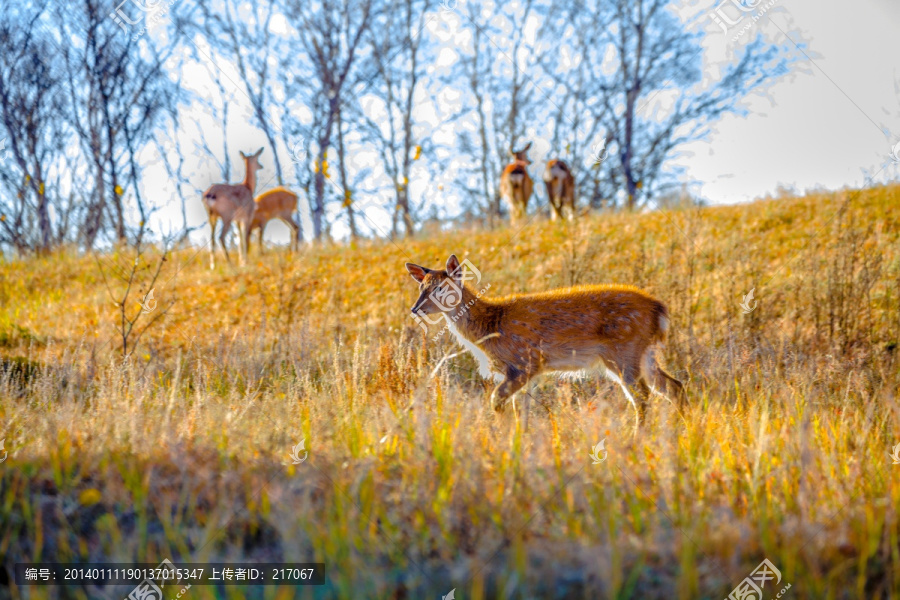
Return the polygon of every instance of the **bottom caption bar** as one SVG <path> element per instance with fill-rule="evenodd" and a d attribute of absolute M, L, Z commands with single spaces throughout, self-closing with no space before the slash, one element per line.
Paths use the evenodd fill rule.
<path fill-rule="evenodd" d="M 185 563 L 177 565 L 167 559 L 158 564 L 152 563 L 15 563 L 15 581 L 17 586 L 88 585 L 100 586 L 119 585 L 135 585 L 148 592 L 159 592 L 163 586 L 206 585 L 323 585 L 325 581 L 325 563 Z"/>

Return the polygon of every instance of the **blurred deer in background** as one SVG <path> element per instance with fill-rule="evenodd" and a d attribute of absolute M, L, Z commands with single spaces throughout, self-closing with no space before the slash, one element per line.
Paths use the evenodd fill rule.
<path fill-rule="evenodd" d="M 624 285 L 586 285 L 542 292 L 493 298 L 484 297 L 466 281 L 468 275 L 455 255 L 450 255 L 443 270 L 426 268 L 410 263 L 405 266 L 419 286 L 420 296 L 411 309 L 414 315 L 442 314 L 457 339 L 477 360 L 481 376 L 499 382 L 490 399 L 495 410 L 501 411 L 508 400 L 536 376 L 551 371 L 574 372 L 596 370 L 620 384 L 627 398 L 635 409 L 638 426 L 644 418 L 651 389 L 683 405 L 686 399 L 683 384 L 665 371 L 657 361 L 658 350 L 665 340 L 669 322 L 668 310 L 663 303 L 635 287 Z"/>
<path fill-rule="evenodd" d="M 298 197 L 295 193 L 283 187 L 278 187 L 260 194 L 255 201 L 255 211 L 249 228 L 248 237 L 253 233 L 254 229 L 259 229 L 259 248 L 261 255 L 263 251 L 263 235 L 267 222 L 273 219 L 279 219 L 292 229 L 290 251 L 297 252 L 299 241 L 300 227 L 293 217 L 297 207 Z"/>
<path fill-rule="evenodd" d="M 561 160 L 553 159 L 547 163 L 543 176 L 547 191 L 548 199 L 551 209 L 551 220 L 555 221 L 557 218 L 573 220 L 575 212 L 575 180 L 567 164 Z"/>
<path fill-rule="evenodd" d="M 207 210 L 211 232 L 210 255 L 210 268 L 214 268 L 214 262 L 216 247 L 215 231 L 218 219 L 222 220 L 220 239 L 227 261 L 232 263 L 227 249 L 226 238 L 233 221 L 237 223 L 240 237 L 239 252 L 239 261 L 243 266 L 249 243 L 249 230 L 255 210 L 254 194 L 257 181 L 256 171 L 263 168 L 258 159 L 263 150 L 261 147 L 255 154 L 249 155 L 239 152 L 245 161 L 246 173 L 244 181 L 239 184 L 215 184 L 203 193 L 202 201 Z"/>
<path fill-rule="evenodd" d="M 516 223 L 526 216 L 528 203 L 533 190 L 533 182 L 527 171 L 527 166 L 531 163 L 526 154 L 533 143 L 529 142 L 525 147 L 518 151 L 510 150 L 510 155 L 514 158 L 513 162 L 507 165 L 502 172 L 500 182 L 500 193 L 510 207 L 511 218 L 512 224 Z"/>

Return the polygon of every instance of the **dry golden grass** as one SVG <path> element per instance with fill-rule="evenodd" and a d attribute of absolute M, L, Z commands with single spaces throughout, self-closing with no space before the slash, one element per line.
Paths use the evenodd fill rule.
<path fill-rule="evenodd" d="M 782 572 L 781 584 L 764 588 L 766 600 L 790 583 L 786 598 L 900 598 L 900 469 L 888 455 L 900 439 L 900 360 L 900 186 L 734 206 L 632 215 L 598 215 L 573 225 L 534 220 L 521 231 L 452 231 L 414 239 L 251 255 L 247 268 L 209 271 L 206 250 L 182 249 L 170 255 L 154 288 L 159 310 L 172 306 L 142 337 L 135 353 L 123 360 L 116 330 L 118 316 L 100 271 L 118 295 L 135 256 L 126 250 L 94 258 L 68 253 L 0 264 L 0 434 L 10 455 L 0 468 L 0 559 L 7 570 L 17 561 L 201 562 L 218 560 L 325 561 L 329 579 L 326 587 L 253 590 L 193 586 L 188 598 L 438 598 L 455 588 L 457 598 L 723 598 L 766 557 Z M 673 320 L 665 363 L 688 387 L 691 409 L 683 419 L 666 402 L 654 402 L 646 429 L 632 438 L 633 412 L 618 390 L 595 378 L 573 381 L 541 380 L 527 419 L 496 415 L 486 406 L 489 392 L 468 355 L 447 361 L 434 379 L 429 376 L 441 357 L 460 349 L 448 333 L 435 342 L 407 314 L 417 292 L 402 263 L 440 266 L 451 252 L 474 262 L 495 295 L 593 282 L 636 283 L 668 303 Z M 12 597 L 94 597 L 99 591 L 11 586 Z M 145 255 L 126 310 L 136 315 L 158 250 Z M 305 437 L 309 460 L 290 465 L 289 449 Z M 738 304 L 752 287 L 760 305 L 746 316 Z M 605 438 L 608 459 L 592 465 L 591 447 Z"/>

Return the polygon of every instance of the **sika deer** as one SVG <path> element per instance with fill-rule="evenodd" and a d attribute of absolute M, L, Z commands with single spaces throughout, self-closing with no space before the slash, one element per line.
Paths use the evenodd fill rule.
<path fill-rule="evenodd" d="M 551 220 L 562 219 L 573 220 L 575 212 L 575 180 L 567 164 L 561 160 L 553 159 L 547 163 L 543 176 L 547 191 L 548 199 L 551 209 Z"/>
<path fill-rule="evenodd" d="M 273 219 L 279 219 L 292 229 L 290 249 L 297 252 L 300 233 L 300 225 L 294 220 L 293 215 L 296 211 L 298 198 L 294 192 L 282 187 L 278 187 L 260 194 L 255 201 L 255 209 L 252 221 L 249 228 L 248 236 L 253 234 L 254 229 L 259 229 L 259 244 L 260 254 L 263 254 L 263 233 L 267 222 Z"/>
<path fill-rule="evenodd" d="M 205 191 L 202 198 L 203 203 L 207 210 L 211 232 L 210 255 L 210 268 L 214 268 L 214 261 L 216 246 L 215 230 L 218 219 L 223 219 L 220 239 L 227 261 L 231 262 L 226 243 L 226 237 L 233 221 L 237 223 L 240 237 L 239 262 L 243 266 L 248 247 L 249 227 L 252 221 L 255 208 L 253 197 L 256 185 L 256 171 L 263 168 L 258 159 L 263 150 L 261 147 L 254 155 L 240 153 L 245 162 L 246 172 L 244 181 L 239 184 L 215 184 Z"/>
<path fill-rule="evenodd" d="M 518 151 L 510 150 L 510 155 L 514 158 L 513 162 L 507 165 L 502 172 L 500 182 L 500 195 L 508 204 L 510 208 L 511 221 L 514 225 L 526 216 L 528 203 L 533 190 L 533 182 L 527 171 L 527 166 L 532 163 L 527 157 L 527 152 L 532 145 L 530 141 L 523 149 Z"/>
<path fill-rule="evenodd" d="M 554 371 L 579 371 L 596 369 L 620 384 L 627 398 L 635 408 L 638 426 L 643 419 L 651 388 L 670 399 L 677 398 L 680 407 L 685 401 L 684 386 L 657 363 L 657 347 L 664 342 L 669 322 L 666 306 L 638 288 L 618 285 L 586 285 L 531 294 L 520 294 L 497 298 L 478 297 L 476 290 L 467 283 L 457 257 L 451 255 L 444 270 L 432 270 L 410 263 L 405 266 L 420 288 L 420 296 L 412 308 L 414 314 L 442 314 L 456 337 L 477 359 L 481 376 L 499 383 L 492 394 L 491 403 L 500 412 L 506 401 L 539 374 Z"/>

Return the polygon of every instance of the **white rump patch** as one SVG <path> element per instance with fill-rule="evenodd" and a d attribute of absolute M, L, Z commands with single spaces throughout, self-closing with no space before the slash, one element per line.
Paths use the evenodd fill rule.
<path fill-rule="evenodd" d="M 658 324 L 661 331 L 664 335 L 667 331 L 669 326 L 669 319 L 664 316 L 659 316 L 659 322 Z"/>

